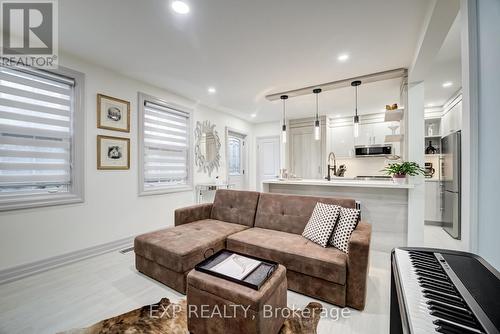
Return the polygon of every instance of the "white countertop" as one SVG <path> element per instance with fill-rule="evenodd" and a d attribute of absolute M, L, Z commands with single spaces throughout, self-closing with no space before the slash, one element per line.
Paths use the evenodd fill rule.
<path fill-rule="evenodd" d="M 295 179 L 280 180 L 276 179 L 266 180 L 262 183 L 269 184 L 299 185 L 316 186 L 356 187 L 384 188 L 407 189 L 415 188 L 413 184 L 397 184 L 392 181 L 378 180 L 358 180 L 346 178 L 335 178 L 330 181 L 326 180 L 310 179 L 301 179 L 293 180 Z"/>

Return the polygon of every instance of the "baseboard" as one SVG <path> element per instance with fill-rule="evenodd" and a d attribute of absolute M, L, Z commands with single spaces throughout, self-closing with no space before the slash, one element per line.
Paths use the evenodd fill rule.
<path fill-rule="evenodd" d="M 439 226 L 443 226 L 443 223 L 442 222 L 434 221 L 430 221 L 426 220 L 425 222 L 424 220 L 424 225 Z"/>
<path fill-rule="evenodd" d="M 0 270 L 0 285 L 4 284 L 26 277 L 59 267 L 85 259 L 132 246 L 134 237 L 133 236 L 111 242 L 95 246 L 72 252 L 22 265 Z"/>

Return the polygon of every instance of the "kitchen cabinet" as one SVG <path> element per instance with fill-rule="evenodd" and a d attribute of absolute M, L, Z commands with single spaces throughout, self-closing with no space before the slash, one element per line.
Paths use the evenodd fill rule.
<path fill-rule="evenodd" d="M 445 136 L 449 134 L 450 133 L 451 123 L 451 114 L 449 111 L 448 113 L 444 114 L 442 118 L 442 136 Z"/>
<path fill-rule="evenodd" d="M 462 102 L 461 100 L 451 105 L 448 110 L 445 110 L 442 119 L 442 136 L 445 136 L 453 132 L 460 130 L 462 126 Z"/>
<path fill-rule="evenodd" d="M 380 144 L 384 144 L 385 140 L 385 136 L 392 133 L 388 127 L 391 123 L 381 122 L 376 123 L 360 124 L 359 129 L 359 136 L 355 140 L 355 145 L 367 145 Z"/>
<path fill-rule="evenodd" d="M 308 120 L 294 120 L 290 122 L 290 145 L 289 149 L 290 155 L 290 172 L 298 177 L 306 179 L 321 179 L 324 177 L 325 159 L 325 122 L 323 118 L 322 121 L 321 140 L 317 141 L 314 137 L 312 122 Z"/>
<path fill-rule="evenodd" d="M 330 143 L 330 151 L 333 151 L 338 158 L 342 158 L 349 157 L 353 156 L 354 152 L 354 134 L 353 125 L 338 126 L 330 128 L 329 145 Z"/>
<path fill-rule="evenodd" d="M 352 118 L 336 119 L 332 120 L 328 129 L 329 133 L 328 140 L 328 150 L 334 152 L 337 158 L 342 158 L 353 157 L 354 153 L 354 146 L 359 145 L 385 144 L 385 136 L 393 134 L 390 128 L 391 122 L 384 122 L 383 114 L 375 114 L 373 115 L 366 115 L 367 120 L 362 119 L 362 121 L 359 127 L 359 134 L 358 138 L 354 138 L 354 127 L 352 123 Z M 399 154 L 400 150 L 399 147 L 400 147 L 399 143 L 391 143 L 394 148 L 394 154 Z"/>
<path fill-rule="evenodd" d="M 441 183 L 437 180 L 426 180 L 425 185 L 425 221 L 437 222 L 441 222 L 441 200 L 442 202 L 441 195 Z"/>

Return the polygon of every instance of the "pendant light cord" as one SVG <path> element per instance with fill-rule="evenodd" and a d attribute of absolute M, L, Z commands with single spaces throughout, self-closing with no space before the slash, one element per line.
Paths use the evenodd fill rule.
<path fill-rule="evenodd" d="M 285 131 L 286 127 L 286 109 L 285 102 L 287 98 L 288 100 L 288 96 L 287 95 L 283 95 L 279 98 L 281 98 L 283 102 L 283 131 Z"/>
<path fill-rule="evenodd" d="M 355 114 L 357 117 L 358 107 L 358 86 L 356 86 L 355 89 Z"/>
<path fill-rule="evenodd" d="M 281 100 L 283 101 L 283 124 L 284 126 L 286 122 L 285 109 L 285 99 Z"/>
<path fill-rule="evenodd" d="M 316 120 L 319 120 L 319 114 L 318 99 L 318 95 L 320 94 L 316 93 L 315 96 L 316 94 Z"/>

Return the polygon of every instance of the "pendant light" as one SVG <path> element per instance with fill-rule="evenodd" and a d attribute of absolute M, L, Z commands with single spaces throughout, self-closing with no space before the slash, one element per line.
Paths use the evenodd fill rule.
<path fill-rule="evenodd" d="M 361 85 L 361 81 L 357 80 L 352 82 L 351 81 L 351 86 L 355 87 L 355 116 L 353 117 L 354 129 L 354 136 L 356 139 L 359 135 L 359 125 L 358 106 L 358 86 Z"/>
<path fill-rule="evenodd" d="M 316 96 L 316 117 L 314 125 L 314 138 L 316 141 L 320 140 L 320 129 L 319 110 L 318 98 L 319 92 L 320 94 L 322 90 L 319 88 L 317 88 L 313 90 L 313 92 Z"/>
<path fill-rule="evenodd" d="M 285 102 L 288 98 L 288 95 L 281 95 L 280 98 L 283 102 L 283 115 L 282 134 L 282 143 L 285 144 L 286 144 L 287 140 L 287 136 L 286 121 L 286 117 Z"/>

